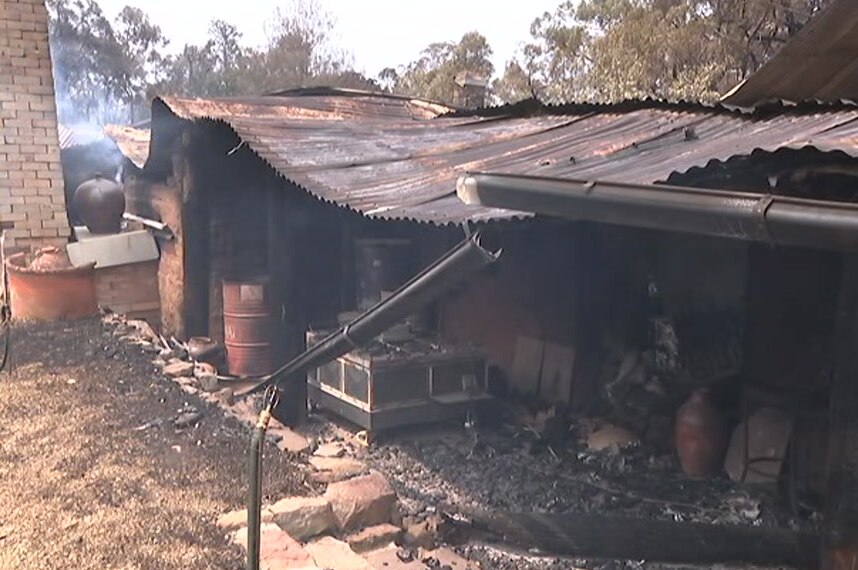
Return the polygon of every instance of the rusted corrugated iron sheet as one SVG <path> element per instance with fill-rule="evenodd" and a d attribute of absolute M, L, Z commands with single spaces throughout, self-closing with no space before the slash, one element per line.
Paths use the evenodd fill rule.
<path fill-rule="evenodd" d="M 404 115 L 399 111 L 376 115 L 361 98 L 341 98 L 322 108 L 298 107 L 279 97 L 249 99 L 209 101 L 165 98 L 153 106 L 153 123 L 157 132 L 160 114 L 170 113 L 183 119 L 221 121 L 230 127 L 250 148 L 279 173 L 321 199 L 354 209 L 368 216 L 445 224 L 515 217 L 522 214 L 462 204 L 455 196 L 455 178 L 469 171 L 607 180 L 649 184 L 665 180 L 673 173 L 761 150 L 813 147 L 825 151 L 838 150 L 858 156 L 858 106 L 808 106 L 745 114 L 720 107 L 652 102 L 542 109 L 524 116 L 513 109 L 486 111 L 481 116 L 449 115 L 429 120 Z M 375 103 L 384 109 L 390 103 Z"/>
<path fill-rule="evenodd" d="M 150 134 L 149 129 L 140 129 L 132 127 L 115 125 L 108 125 L 104 127 L 104 134 L 114 141 L 122 154 L 132 162 L 136 167 L 143 169 L 149 154 Z"/>
<path fill-rule="evenodd" d="M 104 134 L 96 127 L 88 125 L 72 125 L 58 124 L 59 148 L 63 150 L 78 146 L 83 146 L 98 142 L 105 138 Z"/>
<path fill-rule="evenodd" d="M 843 99 L 858 100 L 858 2 L 854 0 L 834 0 L 831 4 L 818 14 L 768 62 L 754 74 L 724 97 L 725 102 L 737 105 L 750 106 L 774 99 L 788 100 L 793 102 L 809 100 L 834 101 Z"/>

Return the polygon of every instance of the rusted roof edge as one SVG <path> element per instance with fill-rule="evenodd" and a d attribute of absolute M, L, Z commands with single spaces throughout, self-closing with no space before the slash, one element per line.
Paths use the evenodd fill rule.
<path fill-rule="evenodd" d="M 751 107 L 732 105 L 724 102 L 708 103 L 679 100 L 675 101 L 655 98 L 627 99 L 615 102 L 587 102 L 547 103 L 531 98 L 519 102 L 466 110 L 458 110 L 438 116 L 438 118 L 475 116 L 476 117 L 523 117 L 547 115 L 583 114 L 597 112 L 605 113 L 612 112 L 620 113 L 646 109 L 699 112 L 739 115 L 751 119 L 763 119 L 780 114 L 800 114 L 826 112 L 833 112 L 858 109 L 858 102 L 848 100 L 832 101 L 810 100 L 799 102 L 773 99 Z"/>
<path fill-rule="evenodd" d="M 229 122 L 224 119 L 216 117 L 185 117 L 178 114 L 170 107 L 168 103 L 159 97 L 155 99 L 161 102 L 164 109 L 172 113 L 174 117 L 192 124 L 202 121 L 226 127 L 239 141 L 244 142 L 249 151 L 278 177 L 294 186 L 320 202 L 350 211 L 367 218 L 391 221 L 406 221 L 423 225 L 430 225 L 440 227 L 446 227 L 466 223 L 479 226 L 491 224 L 510 222 L 519 222 L 533 218 L 533 214 L 517 212 L 510 212 L 510 216 L 473 219 L 475 220 L 447 221 L 427 220 L 403 216 L 379 214 L 370 214 L 353 207 L 349 204 L 335 201 L 320 195 L 308 187 L 307 181 L 304 177 L 292 175 L 288 176 L 275 167 L 254 147 L 254 143 L 245 140 Z M 455 186 L 452 186 L 449 194 L 435 199 L 437 201 L 447 197 L 454 197 L 456 193 Z"/>

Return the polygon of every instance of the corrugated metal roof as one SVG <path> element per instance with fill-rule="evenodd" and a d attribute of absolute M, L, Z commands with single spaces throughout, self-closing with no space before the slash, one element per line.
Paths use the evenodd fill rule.
<path fill-rule="evenodd" d="M 113 125 L 108 125 L 104 127 L 104 134 L 114 141 L 122 154 L 132 162 L 136 167 L 143 169 L 149 154 L 150 132 L 148 129 L 141 129 L 127 126 Z"/>
<path fill-rule="evenodd" d="M 724 101 L 732 104 L 748 106 L 775 99 L 794 101 L 814 100 L 825 101 L 834 101 L 842 99 L 858 100 L 858 2 L 854 0 L 834 0 L 825 10 L 818 14 L 783 47 L 775 56 L 753 75 L 726 95 Z"/>
<path fill-rule="evenodd" d="M 336 100 L 332 108 L 319 109 L 297 108 L 278 98 L 266 98 L 212 101 L 164 98 L 153 106 L 153 124 L 157 132 L 159 114 L 170 113 L 187 120 L 212 120 L 226 123 L 253 151 L 278 172 L 321 199 L 354 209 L 369 216 L 444 224 L 516 217 L 519 213 L 464 205 L 455 196 L 455 178 L 469 171 L 651 183 L 664 181 L 673 173 L 761 150 L 813 147 L 825 151 L 838 150 L 858 156 L 858 106 L 807 106 L 744 114 L 720 107 L 652 102 L 546 108 L 526 116 L 507 110 L 488 111 L 482 116 L 450 115 L 431 120 L 404 118 L 401 111 L 376 114 L 367 111 L 366 102 Z"/>
<path fill-rule="evenodd" d="M 102 140 L 106 137 L 99 128 L 86 124 L 78 124 L 72 125 L 58 124 L 59 148 L 63 150 L 78 146 L 85 146 Z"/>

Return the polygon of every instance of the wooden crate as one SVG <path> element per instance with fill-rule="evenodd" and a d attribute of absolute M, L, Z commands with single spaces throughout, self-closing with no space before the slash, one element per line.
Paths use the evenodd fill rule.
<path fill-rule="evenodd" d="M 135 319 L 144 319 L 156 329 L 160 327 L 160 300 L 158 284 L 158 260 L 113 266 L 100 269 L 96 268 L 96 296 L 98 305 Z"/>

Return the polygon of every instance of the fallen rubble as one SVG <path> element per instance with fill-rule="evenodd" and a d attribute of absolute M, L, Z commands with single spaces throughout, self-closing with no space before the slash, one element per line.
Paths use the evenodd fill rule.
<path fill-rule="evenodd" d="M 320 543 L 341 554 L 346 566 L 396 558 L 401 568 L 437 568 L 437 559 L 420 555 L 454 538 L 445 536 L 442 515 L 478 510 L 529 513 L 595 513 L 633 517 L 642 520 L 707 523 L 814 531 L 816 518 L 800 518 L 782 510 L 771 488 L 743 488 L 723 477 L 702 481 L 687 480 L 680 472 L 669 446 L 657 445 L 663 437 L 649 429 L 640 437 L 623 427 L 597 420 L 571 418 L 557 409 L 542 410 L 523 420 L 520 408 L 499 406 L 493 423 L 480 429 L 442 426 L 387 435 L 367 448 L 359 444 L 356 435 L 318 416 L 311 416 L 311 423 L 299 433 L 273 421 L 269 437 L 280 449 L 311 468 L 312 498 L 287 497 L 281 505 L 316 505 L 315 520 L 299 508 L 285 508 L 278 522 L 271 504 L 262 511 L 268 534 L 280 538 L 274 527 L 307 551 L 313 565 L 320 567 L 312 552 Z M 539 555 L 486 544 L 474 538 L 458 541 L 457 551 L 484 568 L 528 570 L 538 568 L 572 569 L 602 567 L 601 563 Z M 225 383 L 188 361 L 181 362 L 191 365 L 191 374 L 171 378 L 186 392 L 193 393 L 246 424 L 255 423 L 258 410 L 254 398 L 236 400 Z M 162 346 L 162 340 L 143 337 L 135 327 L 122 328 L 127 341 Z M 233 524 L 220 527 L 232 533 L 241 515 L 232 513 Z M 296 551 L 293 544 L 277 557 L 291 557 Z M 173 346 L 168 358 L 176 359 L 182 352 Z M 336 524 L 323 520 L 329 508 Z M 179 363 L 158 361 L 160 365 L 179 368 Z M 611 562 L 609 566 L 629 565 L 633 563 Z M 302 553 L 295 561 L 307 562 Z"/>

